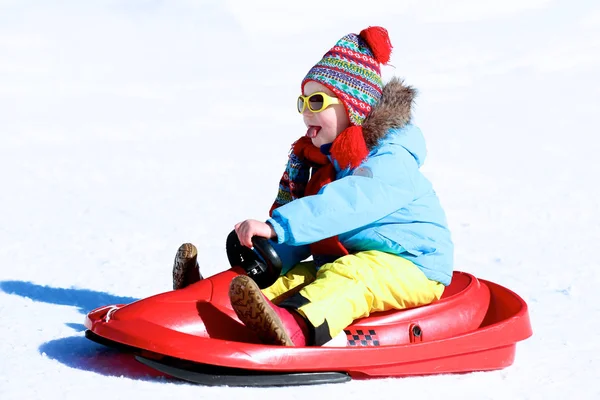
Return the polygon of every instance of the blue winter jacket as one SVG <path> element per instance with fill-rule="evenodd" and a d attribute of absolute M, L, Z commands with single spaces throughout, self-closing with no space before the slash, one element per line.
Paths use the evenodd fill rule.
<path fill-rule="evenodd" d="M 351 253 L 369 250 L 378 250 L 398 255 L 410 260 L 421 269 L 428 278 L 446 285 L 450 284 L 453 267 L 453 245 L 444 212 L 430 182 L 419 170 L 426 156 L 426 145 L 420 129 L 413 125 L 409 124 L 401 128 L 391 129 L 372 151 L 364 162 L 354 170 L 337 170 L 336 180 L 320 189 L 318 194 L 297 199 L 274 210 L 267 222 L 272 225 L 277 235 L 276 249 L 283 261 L 285 272 L 310 255 L 308 244 L 333 236 L 338 235 L 340 241 Z"/>

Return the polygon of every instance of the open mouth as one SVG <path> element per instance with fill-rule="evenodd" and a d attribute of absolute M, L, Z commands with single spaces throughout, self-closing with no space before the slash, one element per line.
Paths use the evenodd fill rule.
<path fill-rule="evenodd" d="M 312 125 L 308 127 L 306 134 L 306 136 L 312 139 L 313 138 L 315 138 L 321 129 L 321 127 L 319 126 L 312 126 Z"/>

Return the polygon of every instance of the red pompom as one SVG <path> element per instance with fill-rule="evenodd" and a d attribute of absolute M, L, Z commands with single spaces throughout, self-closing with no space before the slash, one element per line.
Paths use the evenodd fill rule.
<path fill-rule="evenodd" d="M 374 27 L 369 27 L 361 31 L 359 36 L 367 42 L 373 53 L 376 60 L 383 65 L 389 63 L 392 47 L 386 28 L 376 26 Z"/>
<path fill-rule="evenodd" d="M 340 134 L 334 141 L 331 150 L 331 154 L 341 168 L 357 168 L 367 156 L 369 152 L 364 139 L 362 127 L 360 126 L 351 126 L 340 133 Z"/>

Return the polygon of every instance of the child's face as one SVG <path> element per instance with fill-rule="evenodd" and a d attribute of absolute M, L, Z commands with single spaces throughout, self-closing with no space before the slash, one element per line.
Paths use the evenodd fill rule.
<path fill-rule="evenodd" d="M 307 107 L 302 114 L 304 122 L 308 129 L 307 130 L 306 136 L 310 137 L 314 146 L 319 147 L 325 144 L 332 143 L 337 136 L 344 130 L 350 126 L 349 120 L 345 108 L 344 104 L 335 104 L 329 106 L 323 111 L 316 113 L 311 112 Z M 305 84 L 303 95 L 308 96 L 316 92 L 323 92 L 333 97 L 336 97 L 334 93 L 326 87 L 321 84 L 314 81 L 309 81 Z"/>

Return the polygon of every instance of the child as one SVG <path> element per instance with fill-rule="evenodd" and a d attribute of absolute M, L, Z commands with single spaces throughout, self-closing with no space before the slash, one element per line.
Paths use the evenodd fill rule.
<path fill-rule="evenodd" d="M 264 343 L 292 346 L 321 345 L 329 341 L 355 320 L 373 312 L 414 307 L 427 304 L 440 298 L 445 286 L 450 283 L 453 266 L 453 247 L 444 212 L 430 183 L 419 171 L 426 153 L 424 139 L 419 129 L 410 123 L 414 90 L 395 78 L 385 85 L 381 82 L 380 65 L 389 62 L 391 47 L 387 31 L 380 27 L 369 27 L 358 34 L 347 34 L 310 70 L 302 82 L 302 94 L 298 99 L 298 111 L 302 114 L 307 133 L 293 144 L 286 169 L 280 182 L 278 195 L 267 221 L 247 220 L 236 225 L 235 230 L 242 245 L 252 248 L 251 237 L 259 236 L 271 239 L 284 263 L 283 274 L 274 285 L 262 291 L 248 276 L 240 275 L 232 280 L 229 295 L 232 306 L 241 321 L 256 333 Z M 312 254 L 313 263 L 299 263 Z"/>

